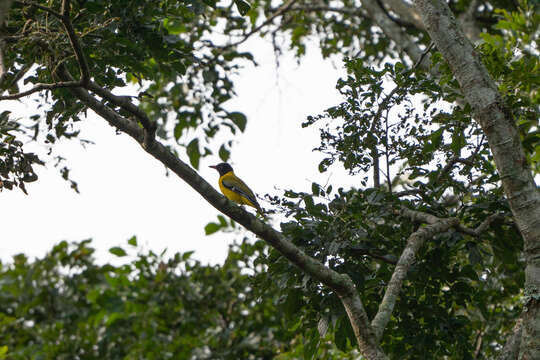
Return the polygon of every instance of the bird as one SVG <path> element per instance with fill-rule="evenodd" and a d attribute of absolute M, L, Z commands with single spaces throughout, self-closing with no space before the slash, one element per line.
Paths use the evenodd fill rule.
<path fill-rule="evenodd" d="M 220 176 L 218 182 L 221 191 L 225 197 L 241 205 L 247 205 L 256 208 L 259 213 L 264 217 L 264 213 L 258 202 L 254 193 L 242 180 L 235 175 L 233 169 L 230 164 L 224 162 L 219 164 L 210 166 L 209 167 L 217 170 Z"/>

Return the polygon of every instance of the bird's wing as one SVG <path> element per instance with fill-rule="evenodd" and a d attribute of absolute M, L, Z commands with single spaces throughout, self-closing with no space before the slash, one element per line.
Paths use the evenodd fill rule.
<path fill-rule="evenodd" d="M 222 182 L 223 186 L 232 191 L 244 197 L 248 200 L 255 205 L 259 205 L 258 204 L 257 200 L 254 194 L 251 190 L 241 179 L 237 178 L 225 178 Z"/>

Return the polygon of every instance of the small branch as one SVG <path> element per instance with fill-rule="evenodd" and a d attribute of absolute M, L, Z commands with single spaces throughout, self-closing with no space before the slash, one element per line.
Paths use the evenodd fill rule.
<path fill-rule="evenodd" d="M 344 14 L 349 15 L 359 15 L 365 17 L 360 8 L 349 8 L 339 7 L 320 5 L 309 5 L 296 5 L 289 8 L 290 11 L 295 11 L 318 12 L 332 12 Z"/>
<path fill-rule="evenodd" d="M 88 84 L 90 78 L 88 65 L 80 44 L 73 28 L 69 14 L 70 6 L 70 0 L 63 0 L 61 8 L 61 16 L 62 22 L 68 35 L 70 42 L 76 56 L 77 61 L 79 65 L 81 76 L 80 82 L 85 86 Z"/>
<path fill-rule="evenodd" d="M 400 257 L 389 282 L 377 313 L 371 323 L 377 337 L 377 339 L 381 339 L 384 329 L 389 321 L 399 294 L 403 285 L 404 280 L 410 267 L 414 262 L 418 251 L 426 240 L 453 227 L 457 226 L 459 222 L 457 218 L 442 219 L 430 214 L 414 211 L 403 207 L 400 212 L 402 216 L 406 216 L 415 222 L 419 220 L 430 225 L 422 227 L 408 237 L 407 243 Z"/>
<path fill-rule="evenodd" d="M 37 83 L 34 87 L 26 91 L 14 94 L 8 95 L 0 96 L 0 100 L 15 100 L 29 95 L 39 91 L 46 90 L 50 90 L 60 88 L 70 88 L 83 86 L 80 81 L 66 81 L 64 82 L 60 82 L 48 84 Z"/>
<path fill-rule="evenodd" d="M 248 40 L 251 36 L 259 31 L 264 27 L 270 23 L 277 17 L 289 10 L 289 8 L 298 0 L 290 0 L 279 8 L 268 18 L 261 24 L 253 29 L 240 40 L 223 46 L 219 49 L 223 50 L 227 49 L 231 47 L 237 46 L 243 43 Z"/>
<path fill-rule="evenodd" d="M 491 224 L 494 221 L 498 219 L 502 219 L 503 217 L 504 216 L 498 213 L 495 213 L 486 218 L 476 229 L 471 229 L 462 225 L 461 224 L 457 226 L 457 230 L 460 232 L 476 237 L 480 236 Z"/>
<path fill-rule="evenodd" d="M 62 15 L 56 11 L 48 7 L 46 7 L 31 1 L 17 0 L 15 0 L 15 2 L 23 5 L 32 6 L 36 8 L 40 9 L 47 12 L 61 20 L 62 20 Z"/>
<path fill-rule="evenodd" d="M 389 264 L 396 265 L 398 261 L 397 257 L 391 254 L 388 254 L 380 255 L 358 247 L 351 247 L 347 249 L 352 253 L 357 256 L 368 256 L 382 261 Z"/>
<path fill-rule="evenodd" d="M 437 178 L 437 181 L 440 181 L 452 168 L 456 163 L 461 163 L 470 166 L 474 166 L 474 162 L 468 159 L 466 159 L 460 158 L 456 156 L 451 158 L 448 162 L 443 168 Z"/>
<path fill-rule="evenodd" d="M 434 45 L 434 42 L 431 42 L 429 46 L 426 49 L 421 55 L 417 62 L 415 64 L 413 68 L 415 69 L 418 68 L 428 53 L 430 52 Z"/>

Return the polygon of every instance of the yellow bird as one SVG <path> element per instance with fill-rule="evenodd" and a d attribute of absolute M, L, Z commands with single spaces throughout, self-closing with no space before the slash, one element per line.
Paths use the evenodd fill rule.
<path fill-rule="evenodd" d="M 220 163 L 209 167 L 216 169 L 219 173 L 220 177 L 218 181 L 221 192 L 230 200 L 242 205 L 247 205 L 256 208 L 259 213 L 264 216 L 263 210 L 258 203 L 255 195 L 251 189 L 239 178 L 235 174 L 230 164 L 226 163 Z"/>

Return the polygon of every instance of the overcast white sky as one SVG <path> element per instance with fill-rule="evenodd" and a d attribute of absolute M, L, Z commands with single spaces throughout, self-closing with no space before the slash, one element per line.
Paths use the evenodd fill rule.
<path fill-rule="evenodd" d="M 223 261 L 233 237 L 221 234 L 204 236 L 204 225 L 216 219 L 218 212 L 175 175 L 166 178 L 163 166 L 147 154 L 129 136 L 116 134 L 108 124 L 90 111 L 82 126 L 81 136 L 97 143 L 84 149 L 76 142 L 62 144 L 61 153 L 68 158 L 72 176 L 79 183 L 80 195 L 71 190 L 51 164 L 45 170 L 38 167 L 39 181 L 28 185 L 28 196 L 17 190 L 0 192 L 0 199 L 2 206 L 0 252 L 0 259 L 7 262 L 14 254 L 22 252 L 31 256 L 42 256 L 56 243 L 62 240 L 74 241 L 92 238 L 99 261 L 108 261 L 114 257 L 107 252 L 110 247 L 125 244 L 129 237 L 136 235 L 140 244 L 158 253 L 167 247 L 169 256 L 178 251 L 195 250 L 194 258 L 213 263 Z M 302 129 L 300 125 L 308 115 L 315 115 L 343 100 L 335 88 L 336 80 L 345 73 L 340 62 L 323 61 L 315 47 L 311 49 L 299 66 L 291 55 L 280 59 L 280 68 L 276 67 L 271 44 L 254 37 L 243 46 L 255 52 L 259 67 L 244 68 L 236 84 L 238 97 L 230 102 L 230 108 L 242 111 L 248 116 L 248 125 L 245 133 L 236 137 L 237 142 L 232 151 L 231 160 L 236 172 L 260 195 L 267 193 L 280 194 L 282 189 L 310 190 L 312 180 L 324 184 L 331 175 L 333 183 L 345 184 L 354 180 L 335 170 L 331 173 L 319 174 L 317 168 L 321 155 L 311 151 L 320 143 L 317 129 Z M 216 155 L 202 161 L 199 173 L 213 185 L 217 183 L 217 172 L 207 167 L 220 161 Z M 22 102 L 1 102 L 1 111 L 8 109 L 21 116 L 32 109 L 31 104 Z"/>

